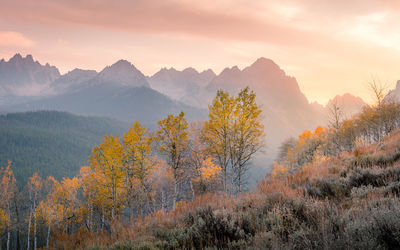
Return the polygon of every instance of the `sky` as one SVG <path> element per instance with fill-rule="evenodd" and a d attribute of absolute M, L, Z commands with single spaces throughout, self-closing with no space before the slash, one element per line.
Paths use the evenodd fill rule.
<path fill-rule="evenodd" d="M 49 63 L 58 67 L 63 74 L 75 68 L 100 70 L 120 59 L 129 60 L 146 75 L 152 75 L 162 67 L 181 69 L 191 66 L 200 71 L 210 68 L 219 73 L 224 68 L 236 65 L 242 68 L 251 64 L 259 57 L 271 58 L 289 75 L 296 77 L 302 91 L 309 100 L 324 104 L 337 94 L 352 93 L 368 101 L 372 99 L 366 86 L 372 79 L 377 79 L 392 89 L 400 78 L 400 1 L 396 0 L 206 0 L 198 1 L 172 0 L 0 0 L 0 58 L 8 59 L 16 53 L 31 54 L 42 63 Z"/>

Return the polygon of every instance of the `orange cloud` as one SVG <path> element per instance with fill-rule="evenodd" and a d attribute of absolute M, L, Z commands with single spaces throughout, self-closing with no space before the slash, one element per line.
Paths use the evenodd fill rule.
<path fill-rule="evenodd" d="M 34 45 L 34 42 L 20 33 L 12 31 L 0 31 L 0 47 L 9 47 L 18 48 L 22 47 L 23 48 L 30 47 Z"/>

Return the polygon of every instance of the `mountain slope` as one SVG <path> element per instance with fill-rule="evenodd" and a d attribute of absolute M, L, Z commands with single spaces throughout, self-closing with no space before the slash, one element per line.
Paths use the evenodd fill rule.
<path fill-rule="evenodd" d="M 73 92 L 77 89 L 81 88 L 83 83 L 84 83 L 95 77 L 97 73 L 95 70 L 89 70 L 75 69 L 61 76 L 52 83 L 51 86 L 52 91 L 54 94 L 58 94 L 68 92 Z"/>
<path fill-rule="evenodd" d="M 111 133 L 115 135 L 122 134 L 129 125 L 119 121 L 106 118 L 92 117 L 84 117 L 62 112 L 43 112 L 14 113 L 0 116 L 0 166 L 5 166 L 8 160 L 12 160 L 14 173 L 17 179 L 18 183 L 24 183 L 36 171 L 43 177 L 51 175 L 59 179 L 70 176 L 76 175 L 80 167 L 88 164 L 87 160 L 91 152 L 92 147 L 100 143 L 104 135 Z"/>
<path fill-rule="evenodd" d="M 169 114 L 176 113 L 183 111 L 187 113 L 187 119 L 192 120 L 204 119 L 206 116 L 206 111 L 188 106 L 174 101 L 152 89 L 144 87 L 115 86 L 107 84 L 96 85 L 85 88 L 75 92 L 55 96 L 13 107 L 13 111 L 57 110 L 86 115 L 90 115 L 105 116 L 129 122 L 133 122 L 137 120 L 146 125 L 154 127 L 157 121 L 164 118 Z"/>

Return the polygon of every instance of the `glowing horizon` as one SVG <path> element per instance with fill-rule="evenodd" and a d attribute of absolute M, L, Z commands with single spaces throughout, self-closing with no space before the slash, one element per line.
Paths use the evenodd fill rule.
<path fill-rule="evenodd" d="M 237 66 L 242 69 L 261 57 L 270 58 L 288 74 L 296 78 L 302 91 L 311 102 L 316 101 L 323 104 L 338 94 L 350 93 L 367 101 L 371 99 L 365 84 L 375 76 L 392 88 L 400 77 L 396 71 L 400 63 L 400 31 L 397 27 L 400 22 L 400 5 L 397 1 L 385 0 L 328 1 L 308 0 L 263 1 L 227 0 L 198 2 L 179 0 L 95 1 L 85 0 L 81 1 L 21 0 L 12 1 L 0 0 L 0 58 L 8 59 L 16 53 L 29 54 L 42 63 L 48 63 L 59 68 L 62 73 L 78 68 L 100 70 L 122 58 L 131 62 L 146 75 L 152 75 L 163 67 L 173 67 L 180 70 L 190 66 L 200 71 L 210 68 L 217 74 L 226 67 Z"/>

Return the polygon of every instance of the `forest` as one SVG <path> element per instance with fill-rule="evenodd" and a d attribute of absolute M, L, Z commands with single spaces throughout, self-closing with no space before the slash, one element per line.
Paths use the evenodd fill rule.
<path fill-rule="evenodd" d="M 13 172 L 14 162 L 9 162 L 0 171 L 0 220 L 1 248 L 8 249 L 205 249 L 395 249 L 400 247 L 400 223 L 392 218 L 400 217 L 400 203 L 397 197 L 400 191 L 400 104 L 385 97 L 377 85 L 370 85 L 376 98 L 375 104 L 365 107 L 360 113 L 346 120 L 339 105 L 332 105 L 329 126 L 305 131 L 296 138 L 291 138 L 283 143 L 273 169 L 258 185 L 255 190 L 246 190 L 246 174 L 255 155 L 264 149 L 265 139 L 261 108 L 256 102 L 256 94 L 247 87 L 234 97 L 220 89 L 209 108 L 208 120 L 188 124 L 184 113 L 170 115 L 158 122 L 158 128 L 153 131 L 136 121 L 122 136 L 108 134 L 98 145 L 93 147 L 88 166 L 82 166 L 77 176 L 60 180 L 51 176 L 44 180 L 35 172 L 24 185 L 18 185 Z"/>
<path fill-rule="evenodd" d="M 13 170 L 13 174 L 18 184 L 21 188 L 36 171 L 41 177 L 50 175 L 60 180 L 64 177 L 73 177 L 79 171 L 79 167 L 87 164 L 87 157 L 90 153 L 92 148 L 100 143 L 105 133 L 112 133 L 116 135 L 121 135 L 129 126 L 130 124 L 107 118 L 79 116 L 64 112 L 52 111 L 35 111 L 37 112 L 9 113 L 4 115 L 0 115 L 0 166 L 6 166 L 8 160 L 12 160 Z"/>

